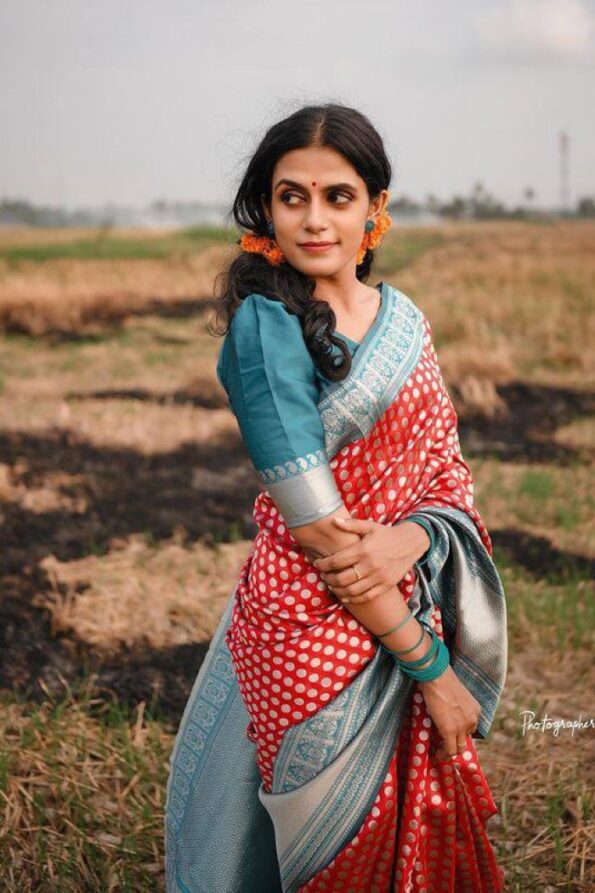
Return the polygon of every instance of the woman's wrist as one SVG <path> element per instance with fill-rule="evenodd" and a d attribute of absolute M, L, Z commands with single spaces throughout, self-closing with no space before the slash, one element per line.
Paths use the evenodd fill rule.
<path fill-rule="evenodd" d="M 385 637 L 381 640 L 384 647 L 394 652 L 397 652 L 396 656 L 405 663 L 412 661 L 419 661 L 428 653 L 431 643 L 431 638 L 422 626 L 416 620 L 409 624 L 414 634 L 414 640 L 410 646 L 394 647 L 389 641 L 391 637 Z M 433 657 L 428 657 L 427 661 L 422 661 L 420 668 L 427 666 L 431 661 Z"/>
<path fill-rule="evenodd" d="M 449 664 L 446 668 L 443 673 L 442 673 L 434 679 L 427 680 L 423 681 L 418 681 L 418 685 L 423 688 L 423 687 L 430 688 L 434 687 L 438 683 L 444 682 L 452 671 L 452 666 Z"/>
<path fill-rule="evenodd" d="M 423 638 L 419 648 L 409 654 L 400 656 L 403 661 L 422 661 L 419 665 L 419 669 L 423 669 L 433 663 L 434 657 L 433 655 L 428 656 L 426 660 L 421 660 L 422 658 L 427 656 L 432 642 L 432 638 L 424 628 Z"/>
<path fill-rule="evenodd" d="M 399 522 L 398 526 L 408 523 L 412 525 L 416 532 L 417 539 L 419 543 L 416 552 L 418 560 L 424 557 L 433 544 L 427 529 L 420 521 L 412 517 Z"/>
<path fill-rule="evenodd" d="M 400 592 L 397 602 L 399 608 L 398 613 L 394 611 L 396 606 L 392 594 L 387 600 L 385 595 L 375 600 L 377 607 L 377 617 L 383 616 L 384 626 L 380 629 L 375 622 L 373 628 L 378 632 L 371 631 L 387 650 L 407 653 L 403 657 L 410 660 L 419 659 L 427 651 L 429 638 L 424 631 L 422 638 L 422 627 L 410 610 Z"/>

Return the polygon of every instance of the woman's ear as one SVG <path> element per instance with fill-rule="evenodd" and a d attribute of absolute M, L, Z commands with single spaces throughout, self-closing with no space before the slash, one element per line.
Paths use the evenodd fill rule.
<path fill-rule="evenodd" d="M 266 196 L 263 192 L 261 195 L 261 203 L 266 217 L 269 222 L 272 218 L 271 212 L 266 200 Z"/>
<path fill-rule="evenodd" d="M 388 203 L 389 190 L 383 189 L 375 199 L 370 203 L 368 216 L 372 217 L 380 213 L 385 210 Z"/>

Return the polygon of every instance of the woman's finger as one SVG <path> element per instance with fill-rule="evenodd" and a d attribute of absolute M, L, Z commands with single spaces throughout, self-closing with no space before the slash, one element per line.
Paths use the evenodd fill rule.
<path fill-rule="evenodd" d="M 350 576 L 354 579 L 341 583 L 336 575 L 329 575 L 323 576 L 323 580 L 327 585 L 338 597 L 351 599 L 362 596 L 374 587 L 382 586 L 382 582 L 373 574 L 367 575 L 358 580 L 356 579 L 354 574 L 347 572 L 346 576 Z"/>
<path fill-rule="evenodd" d="M 342 601 L 348 599 L 361 596 L 369 590 L 376 584 L 368 578 L 351 583 L 347 586 L 334 583 L 330 580 L 324 581 L 338 599 Z"/>
<path fill-rule="evenodd" d="M 374 585 L 362 595 L 357 596 L 353 596 L 348 593 L 346 597 L 341 598 L 342 604 L 362 604 L 373 600 L 393 588 L 380 585 Z"/>
<path fill-rule="evenodd" d="M 331 584 L 343 587 L 349 587 L 353 585 L 360 584 L 368 578 L 368 587 L 370 584 L 369 580 L 370 574 L 370 569 L 362 563 L 357 563 L 343 570 L 336 572 L 322 574 L 322 578 L 326 581 L 328 579 Z"/>
<path fill-rule="evenodd" d="M 446 762 L 450 761 L 453 757 L 449 753 L 443 741 L 436 749 L 435 755 L 438 760 L 442 762 Z"/>
<path fill-rule="evenodd" d="M 333 554 L 315 559 L 312 563 L 315 568 L 322 572 L 337 572 L 345 569 L 353 564 L 363 560 L 365 556 L 362 553 L 360 542 L 336 551 Z"/>
<path fill-rule="evenodd" d="M 360 596 L 366 596 L 361 600 L 365 602 L 376 597 L 384 592 L 392 591 L 401 579 L 388 581 L 372 571 L 366 575 L 361 570 L 362 578 L 358 581 L 352 571 L 348 571 L 343 576 L 331 574 L 321 574 L 322 579 L 340 600 L 348 599 L 355 603 Z M 347 581 L 349 576 L 355 579 Z"/>
<path fill-rule="evenodd" d="M 446 759 L 450 759 L 457 756 L 458 752 L 457 747 L 457 739 L 456 734 L 451 733 L 447 734 L 443 740 L 443 748 L 446 754 Z"/>

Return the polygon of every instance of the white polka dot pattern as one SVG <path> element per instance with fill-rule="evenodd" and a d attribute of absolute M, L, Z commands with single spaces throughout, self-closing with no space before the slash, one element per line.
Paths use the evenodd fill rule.
<path fill-rule="evenodd" d="M 259 529 L 250 555 L 242 567 L 227 642 L 250 721 L 246 734 L 256 744 L 258 765 L 265 789 L 271 791 L 274 761 L 286 730 L 313 714 L 343 690 L 374 656 L 378 642 L 334 597 L 291 534 L 267 491 L 257 496 L 253 515 Z M 327 867 L 300 889 L 300 893 L 394 891 L 499 891 L 503 880 L 483 825 L 497 810 L 469 736 L 467 750 L 450 763 L 441 764 L 433 754 L 437 734 L 420 692 L 416 690 L 392 760 L 376 801 L 355 837 Z M 330 463 L 341 495 L 352 516 L 392 525 L 424 506 L 452 506 L 466 511 L 475 523 L 488 552 L 492 554 L 490 537 L 473 503 L 473 483 L 470 470 L 462 456 L 456 427 L 457 417 L 440 372 L 429 325 L 425 319 L 424 351 L 398 397 L 366 437 L 343 447 Z M 406 601 L 414 590 L 416 572 L 413 567 L 398 584 Z M 443 638 L 440 612 L 437 606 L 431 620 L 439 636 Z"/>

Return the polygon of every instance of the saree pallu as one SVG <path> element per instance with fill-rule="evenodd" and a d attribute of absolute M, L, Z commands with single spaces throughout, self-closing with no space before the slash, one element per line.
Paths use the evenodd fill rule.
<path fill-rule="evenodd" d="M 498 811 L 481 768 L 471 735 L 465 751 L 444 764 L 434 754 L 440 739 L 415 681 L 406 676 L 369 631 L 335 598 L 292 535 L 268 490 L 256 498 L 253 516 L 259 528 L 186 707 L 174 749 L 166 803 L 166 858 L 168 891 L 187 893 L 317 893 L 324 890 L 357 893 L 501 891 L 504 879 L 486 832 L 486 821 Z M 449 647 L 451 666 L 482 707 L 476 737 L 487 737 L 505 681 L 507 655 L 505 592 L 493 562 L 491 540 L 473 501 L 473 481 L 459 445 L 456 414 L 442 378 L 426 317 L 399 291 L 370 339 L 365 339 L 348 378 L 325 389 L 319 405 L 331 470 L 351 516 L 393 525 L 416 514 L 431 522 L 437 538 L 427 563 L 411 568 L 397 586 L 416 617 L 432 626 Z"/>

